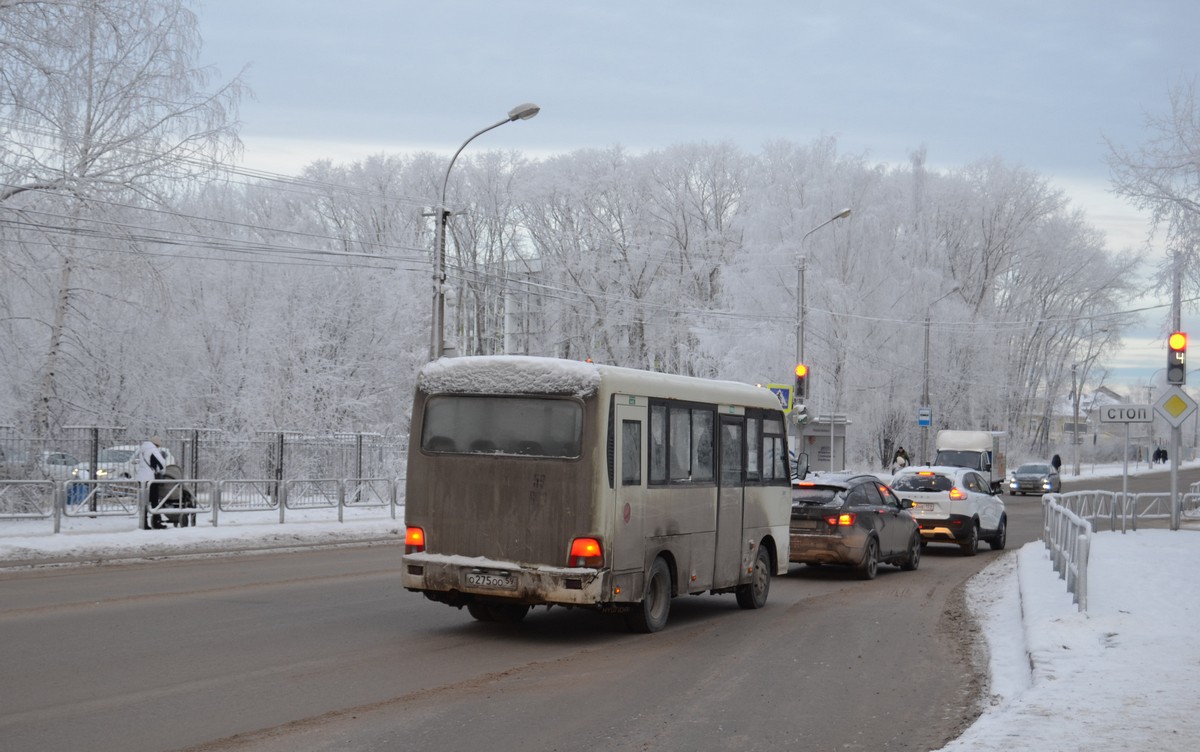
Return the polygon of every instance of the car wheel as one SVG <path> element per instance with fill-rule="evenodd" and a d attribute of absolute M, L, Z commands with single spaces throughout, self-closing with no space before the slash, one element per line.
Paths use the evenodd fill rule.
<path fill-rule="evenodd" d="M 879 560 L 879 546 L 877 540 L 872 537 L 868 539 L 862 562 L 858 565 L 858 573 L 861 579 L 870 580 L 875 578 L 878 572 Z"/>
<path fill-rule="evenodd" d="M 770 555 L 765 546 L 759 544 L 750 582 L 737 586 L 735 593 L 738 605 L 744 609 L 757 609 L 763 607 L 766 603 L 770 587 L 771 571 Z"/>
<path fill-rule="evenodd" d="M 906 555 L 900 564 L 901 569 L 905 571 L 912 571 L 918 568 L 922 550 L 924 546 L 919 533 L 914 532 L 909 544 Z"/>
<path fill-rule="evenodd" d="M 973 521 L 967 538 L 960 543 L 962 553 L 966 556 L 974 556 L 978 553 L 979 533 L 979 526 L 977 521 Z"/>
<path fill-rule="evenodd" d="M 1002 515 L 998 528 L 994 535 L 989 539 L 989 544 L 992 550 L 1003 550 L 1006 545 L 1006 516 Z"/>
<path fill-rule="evenodd" d="M 671 595 L 670 571 L 665 561 L 659 556 L 654 562 L 648 574 L 642 601 L 634 606 L 627 616 L 627 625 L 631 631 L 642 633 L 651 633 L 659 631 L 664 628 L 669 614 Z"/>

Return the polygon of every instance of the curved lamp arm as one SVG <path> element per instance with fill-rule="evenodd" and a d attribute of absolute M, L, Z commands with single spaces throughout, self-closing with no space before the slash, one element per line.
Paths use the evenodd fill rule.
<path fill-rule="evenodd" d="M 469 143 L 479 136 L 506 123 L 518 120 L 527 120 L 538 114 L 540 107 L 531 103 L 525 103 L 513 108 L 505 119 L 499 121 L 480 130 L 465 140 L 452 157 L 446 171 L 442 187 L 440 210 L 445 211 L 448 182 L 451 170 L 457 158 Z"/>

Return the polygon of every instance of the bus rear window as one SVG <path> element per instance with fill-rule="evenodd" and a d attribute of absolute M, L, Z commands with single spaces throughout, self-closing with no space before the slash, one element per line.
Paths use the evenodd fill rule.
<path fill-rule="evenodd" d="M 582 405 L 575 400 L 550 397 L 459 395 L 439 395 L 430 398 L 425 405 L 421 444 L 422 450 L 438 453 L 487 454 L 563 458 L 577 458 L 581 455 L 583 412 Z"/>

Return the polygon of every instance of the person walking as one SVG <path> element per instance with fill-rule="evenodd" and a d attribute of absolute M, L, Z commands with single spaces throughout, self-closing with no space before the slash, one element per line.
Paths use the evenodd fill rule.
<path fill-rule="evenodd" d="M 1062 463 L 1060 456 L 1056 454 L 1052 456 L 1051 464 L 1055 472 L 1059 474 Z"/>
<path fill-rule="evenodd" d="M 138 451 L 135 472 L 135 478 L 140 484 L 158 479 L 167 465 L 166 460 L 161 450 L 161 440 L 157 435 L 141 443 Z M 143 514 L 143 528 L 162 529 L 166 527 L 161 515 L 150 515 L 147 526 L 146 513 L 158 505 L 158 499 L 161 489 L 153 484 L 149 484 L 147 507 Z"/>

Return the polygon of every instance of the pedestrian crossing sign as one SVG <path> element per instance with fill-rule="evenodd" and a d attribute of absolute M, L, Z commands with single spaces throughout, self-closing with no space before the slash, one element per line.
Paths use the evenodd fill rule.
<path fill-rule="evenodd" d="M 767 388 L 774 393 L 780 402 L 782 410 L 785 414 L 790 412 L 793 408 L 793 389 L 791 385 L 775 384 L 766 384 Z"/>

